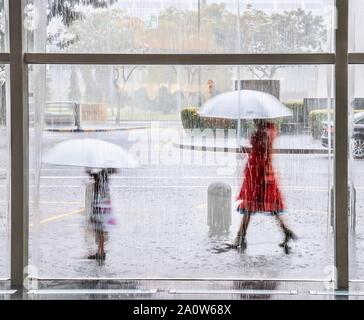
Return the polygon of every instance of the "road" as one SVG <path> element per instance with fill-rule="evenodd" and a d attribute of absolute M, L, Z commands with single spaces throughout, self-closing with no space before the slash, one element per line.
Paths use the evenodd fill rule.
<path fill-rule="evenodd" d="M 290 225 L 300 238 L 292 244 L 292 254 L 287 256 L 277 245 L 283 236 L 272 218 L 264 214 L 254 215 L 248 234 L 248 250 L 243 256 L 233 250 L 224 250 L 224 243 L 232 240 L 238 228 L 240 217 L 236 211 L 232 212 L 232 224 L 229 235 L 210 235 L 207 223 L 207 188 L 213 182 L 220 181 L 230 185 L 235 196 L 240 184 L 241 175 L 246 159 L 232 154 L 181 150 L 172 145 L 181 133 L 174 127 L 165 126 L 147 130 L 120 131 L 95 133 L 45 133 L 42 140 L 43 151 L 58 142 L 78 136 L 103 139 L 124 146 L 140 158 L 141 168 L 120 171 L 111 178 L 112 201 L 118 224 L 111 228 L 107 248 L 107 261 L 101 266 L 85 258 L 94 247 L 91 235 L 85 231 L 84 200 L 85 185 L 89 180 L 83 169 L 62 167 L 42 166 L 39 191 L 35 187 L 34 161 L 31 166 L 31 210 L 30 247 L 31 263 L 37 266 L 38 275 L 47 278 L 100 277 L 124 278 L 155 277 L 190 278 L 208 277 L 217 278 L 267 278 L 320 279 L 329 277 L 333 260 L 332 232 L 329 219 L 329 187 L 332 182 L 331 162 L 326 154 L 276 154 L 274 160 L 287 206 L 286 215 Z M 363 161 L 356 160 L 351 163 L 357 194 L 357 227 L 352 260 L 352 269 L 356 278 L 364 278 L 364 268 L 360 266 L 364 260 L 364 227 L 362 210 L 364 203 L 364 184 L 359 177 L 364 173 Z M 0 260 L 0 274 L 6 274 L 6 263 Z M 6 192 L 2 192 L 2 209 L 6 202 Z M 2 236 L 2 251 L 6 257 L 5 240 Z M 2 210 L 3 231 L 6 219 Z M 31 134 L 31 146 L 36 141 Z M 0 187 L 6 190 L 4 179 Z"/>

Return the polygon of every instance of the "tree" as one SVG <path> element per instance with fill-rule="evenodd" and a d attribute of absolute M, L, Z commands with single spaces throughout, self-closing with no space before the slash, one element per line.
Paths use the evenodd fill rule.
<path fill-rule="evenodd" d="M 69 36 L 65 37 L 56 34 L 49 38 L 49 42 L 57 43 L 59 47 L 71 52 L 92 52 L 99 51 L 131 53 L 149 52 L 188 53 L 206 52 L 211 53 L 239 53 L 318 52 L 324 51 L 322 46 L 326 39 L 326 28 L 321 17 L 300 9 L 270 14 L 257 10 L 246 10 L 239 16 L 234 12 L 227 10 L 224 4 L 208 4 L 202 0 L 201 11 L 191 10 L 183 10 L 170 7 L 158 13 L 157 24 L 148 28 L 142 20 L 128 15 L 120 9 L 107 10 L 103 8 L 116 1 L 89 0 L 67 1 L 48 1 L 49 9 L 49 17 L 60 17 Z M 158 78 L 165 78 L 169 88 L 178 75 L 186 87 L 187 97 L 191 101 L 196 90 L 196 84 L 201 87 L 201 68 L 197 66 L 174 67 L 175 75 L 168 74 L 168 68 L 164 68 L 165 75 L 158 75 Z M 120 120 L 120 108 L 125 102 L 127 84 L 134 74 L 141 67 L 133 66 L 114 66 L 111 74 L 117 108 L 116 122 Z M 253 77 L 260 79 L 273 77 L 282 66 L 254 66 L 248 67 Z M 221 77 L 218 72 L 214 75 L 216 68 L 207 66 L 203 69 L 211 75 L 211 79 L 217 80 Z M 82 13 L 85 6 L 96 8 L 87 15 Z M 94 66 L 95 78 L 98 72 Z M 153 73 L 153 67 L 147 71 Z M 152 75 L 148 76 L 153 79 Z"/>
<path fill-rule="evenodd" d="M 277 53 L 324 52 L 323 45 L 326 40 L 326 27 L 323 21 L 323 17 L 314 15 L 310 12 L 300 9 L 271 14 L 257 10 L 246 10 L 239 16 L 235 13 L 226 9 L 225 4 L 208 4 L 204 2 L 201 6 L 200 14 L 195 10 L 182 10 L 171 7 L 159 13 L 157 28 L 145 30 L 135 34 L 141 43 L 146 43 L 153 52 L 186 53 Z M 175 74 L 184 85 L 184 90 L 187 94 L 188 104 L 195 103 L 195 93 L 197 83 L 201 88 L 203 74 L 211 74 L 208 76 L 216 82 L 223 82 L 217 68 L 208 66 L 172 66 Z M 285 66 L 247 66 L 253 78 L 261 79 L 265 78 L 269 79 L 273 78 L 278 70 Z M 162 76 L 167 79 L 170 75 Z M 231 67 L 228 73 L 232 74 Z M 159 74 L 158 79 L 163 77 Z"/>
<path fill-rule="evenodd" d="M 144 24 L 140 19 L 128 16 L 121 10 L 116 9 L 111 11 L 102 9 L 97 9 L 85 18 L 74 22 L 68 29 L 71 33 L 77 36 L 77 40 L 68 46 L 67 50 L 71 52 L 91 52 L 97 49 L 105 50 L 108 52 L 139 52 L 147 50 L 134 34 L 144 29 Z M 121 66 L 113 66 L 112 75 L 112 79 L 117 110 L 115 122 L 120 123 L 121 109 L 125 104 L 127 99 L 126 88 L 129 81 L 137 69 L 141 69 L 141 67 L 135 66 L 119 65 Z M 102 92 L 101 83 L 98 83 L 99 87 L 94 91 Z M 109 28 L 111 24 L 115 28 Z M 108 20 L 108 24 L 104 23 Z M 99 75 L 103 74 L 99 71 Z M 94 66 L 93 69 L 97 70 Z"/>
<path fill-rule="evenodd" d="M 170 8 L 160 13 L 158 19 L 159 23 L 157 28 L 144 33 L 144 41 L 148 42 L 150 47 L 158 51 L 178 52 L 195 53 L 193 52 L 216 53 L 293 53 L 324 52 L 323 44 L 327 41 L 326 28 L 323 17 L 314 15 L 309 11 L 300 9 L 271 14 L 258 10 L 246 10 L 240 16 L 226 9 L 224 4 L 205 4 L 201 5 L 200 22 L 198 24 L 198 12 L 189 10 L 178 10 L 174 8 Z M 255 66 L 249 68 L 253 77 L 260 78 L 272 78 L 282 66 Z M 196 80 L 197 68 L 189 66 L 186 71 L 189 85 Z"/>
<path fill-rule="evenodd" d="M 43 4 L 38 3 L 38 0 L 28 0 L 25 9 L 25 15 L 24 24 L 28 32 L 27 31 L 28 44 L 34 42 L 34 32 L 36 23 L 35 21 L 35 17 L 40 9 L 45 10 L 40 14 L 47 15 L 41 25 L 41 29 L 38 29 L 37 33 L 46 33 L 46 22 L 50 23 L 55 18 L 59 18 L 65 27 L 69 27 L 74 21 L 85 19 L 84 9 L 89 7 L 96 8 L 105 8 L 110 5 L 114 4 L 118 0 L 55 0 L 46 0 L 47 4 L 46 8 L 39 6 Z M 63 49 L 77 40 L 75 37 L 70 37 L 67 34 L 66 29 L 54 31 L 54 30 L 46 36 L 47 38 L 47 43 L 57 46 L 59 48 Z M 0 0 L 0 6 L 3 1 L 5 0 Z"/>
<path fill-rule="evenodd" d="M 241 28 L 240 39 L 242 46 L 242 52 L 247 53 L 297 53 L 324 52 L 323 44 L 327 39 L 326 29 L 323 21 L 323 17 L 319 16 L 315 16 L 310 12 L 300 9 L 287 11 L 282 13 L 268 14 L 264 12 L 256 10 L 249 10 L 241 17 L 240 22 Z M 265 78 L 270 79 L 275 75 L 278 70 L 286 67 L 277 65 L 271 66 L 252 66 L 248 67 L 253 76 L 259 79 Z"/>
<path fill-rule="evenodd" d="M 75 0 L 71 1 L 67 0 L 56 0 L 58 1 L 48 0 L 48 21 L 55 17 L 60 17 L 65 26 L 69 26 L 73 22 L 84 18 L 84 14 L 79 9 L 81 5 L 85 7 L 90 6 L 94 8 L 105 8 L 109 5 L 111 5 L 118 0 Z M 0 65 L 0 123 L 5 125 L 6 119 L 6 88 L 5 65 Z M 5 34 L 5 11 L 4 0 L 0 0 L 0 50 L 5 51 L 6 32 Z M 49 35 L 47 39 L 49 44 L 53 43 L 60 48 L 65 48 L 75 41 L 75 39 L 68 39 L 67 41 L 61 40 L 59 33 L 54 35 Z M 28 33 L 29 40 L 32 38 L 34 30 L 30 29 Z M 32 6 L 34 1 L 28 0 L 27 5 Z M 32 15 L 26 22 L 32 24 Z M 47 85 L 50 80 L 50 76 L 46 77 Z M 47 86 L 48 98 L 50 90 L 49 86 Z M 35 13 L 30 10 L 30 15 Z"/>
<path fill-rule="evenodd" d="M 73 67 L 71 72 L 70 79 L 70 87 L 68 97 L 69 100 L 75 102 L 79 102 L 81 98 L 81 93 L 79 85 L 79 77 L 77 71 L 75 67 Z"/>
<path fill-rule="evenodd" d="M 172 97 L 168 90 L 168 88 L 164 86 L 161 86 L 158 91 L 158 95 L 155 102 L 157 107 L 157 110 L 163 113 L 164 114 L 169 114 L 176 110 L 175 109 L 176 104 L 173 103 Z"/>
<path fill-rule="evenodd" d="M 46 74 L 46 78 L 45 93 L 45 101 L 48 102 L 52 101 L 52 94 L 51 81 L 52 83 L 51 75 L 48 71 Z"/>
<path fill-rule="evenodd" d="M 72 22 L 83 19 L 84 15 L 78 6 L 90 6 L 94 8 L 105 8 L 110 5 L 118 1 L 116 0 L 71 0 L 73 1 L 65 0 L 58 0 L 56 1 L 52 0 L 48 0 L 48 4 L 49 10 L 48 18 L 49 22 L 53 17 L 61 17 L 62 21 L 66 26 L 70 26 Z"/>
<path fill-rule="evenodd" d="M 134 91 L 132 97 L 133 102 L 133 106 L 135 106 L 135 108 L 140 110 L 149 111 L 153 109 L 154 105 L 153 106 L 153 101 L 151 100 L 145 87 L 141 87 Z"/>
<path fill-rule="evenodd" d="M 5 49 L 5 42 L 6 38 L 5 31 L 6 30 L 5 23 L 6 23 L 5 18 L 5 11 L 4 0 L 0 0 L 0 48 L 3 52 Z"/>

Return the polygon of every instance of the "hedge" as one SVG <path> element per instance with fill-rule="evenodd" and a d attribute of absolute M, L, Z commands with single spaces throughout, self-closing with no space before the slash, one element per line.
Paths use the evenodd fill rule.
<path fill-rule="evenodd" d="M 187 107 L 181 110 L 181 116 L 182 124 L 184 129 L 195 129 L 197 128 L 201 130 L 208 129 L 237 129 L 237 120 L 217 118 L 200 117 L 198 113 L 198 107 Z M 249 136 L 249 133 L 253 130 L 254 126 L 253 121 L 246 120 L 242 120 L 243 136 Z M 284 121 L 284 118 L 276 119 L 273 122 L 277 124 L 279 129 Z"/>
<path fill-rule="evenodd" d="M 323 128 L 323 123 L 324 121 L 328 121 L 328 114 L 329 114 L 327 109 L 318 109 L 310 112 L 309 117 L 309 122 L 311 133 L 313 138 L 319 139 L 321 136 Z M 364 112 L 364 110 L 354 110 L 354 113 L 363 112 Z M 334 118 L 334 114 L 333 110 L 330 110 L 332 119 Z"/>
<path fill-rule="evenodd" d="M 198 113 L 198 108 L 194 107 L 186 107 L 181 112 L 181 118 L 184 129 L 194 129 L 198 128 L 202 130 L 207 129 L 236 129 L 236 120 L 214 118 L 200 117 Z"/>
<path fill-rule="evenodd" d="M 198 109 L 194 107 L 186 107 L 188 108 L 184 108 L 181 112 L 181 118 L 183 126 L 183 128 L 187 129 L 191 129 L 200 128 L 201 124 L 201 120 L 199 115 L 198 113 Z"/>
<path fill-rule="evenodd" d="M 309 113 L 309 124 L 312 137 L 318 140 L 321 136 L 323 128 L 323 122 L 328 120 L 329 111 L 326 109 L 316 109 L 318 110 L 314 110 Z M 332 119 L 334 115 L 333 110 L 330 110 L 331 115 Z"/>

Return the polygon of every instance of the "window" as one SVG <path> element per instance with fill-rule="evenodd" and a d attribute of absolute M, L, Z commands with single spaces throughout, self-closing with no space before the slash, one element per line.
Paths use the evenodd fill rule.
<path fill-rule="evenodd" d="M 44 86 L 37 79 L 42 72 L 46 72 L 46 104 L 35 94 L 34 112 L 36 119 L 44 119 L 30 128 L 31 163 L 38 164 L 50 148 L 61 142 L 76 139 L 98 139 L 116 144 L 128 150 L 141 164 L 137 169 L 123 169 L 109 177 L 114 212 L 118 223 L 110 229 L 106 246 L 109 259 L 102 269 L 85 258 L 95 250 L 93 234 L 87 229 L 88 221 L 85 215 L 85 190 L 91 180 L 84 168 L 56 166 L 44 163 L 34 170 L 39 186 L 33 195 L 31 239 L 33 239 L 31 264 L 36 266 L 40 278 L 58 278 L 62 277 L 93 278 L 147 277 L 154 278 L 227 278 L 231 277 L 258 278 L 327 279 L 326 267 L 334 262 L 328 245 L 332 240 L 332 224 L 329 186 L 332 182 L 332 159 L 327 148 L 322 147 L 320 139 L 309 128 L 311 119 L 307 118 L 309 110 L 318 109 L 328 112 L 332 98 L 332 88 L 326 84 L 332 82 L 333 66 L 278 66 L 272 78 L 254 79 L 254 74 L 260 70 L 273 71 L 271 66 L 200 66 L 182 65 L 153 66 L 31 65 L 30 89 L 39 93 L 37 86 Z M 181 116 L 181 112 L 206 101 L 215 95 L 235 90 L 240 77 L 242 86 L 262 90 L 263 86 L 293 110 L 294 115 L 280 123 L 281 133 L 275 145 L 274 163 L 287 207 L 286 216 L 291 226 L 302 240 L 293 245 L 298 258 L 292 261 L 278 245 L 283 237 L 273 218 L 257 215 L 250 225 L 248 255 L 242 257 L 233 250 L 226 250 L 224 243 L 232 241 L 239 227 L 241 215 L 234 210 L 235 204 L 234 198 L 240 188 L 247 155 L 236 158 L 236 123 L 215 124 L 217 128 L 214 139 L 214 126 L 191 127 L 187 117 Z M 232 188 L 229 233 L 213 233 L 208 222 L 208 206 L 207 189 L 215 182 L 222 182 Z M 81 117 L 80 132 L 74 132 L 76 122 L 63 123 L 63 113 L 54 111 L 53 123 L 47 121 L 47 108 L 41 118 L 41 105 L 59 105 L 62 99 L 79 104 Z M 253 123 L 243 123 L 242 145 L 248 147 Z M 214 152 L 214 147 L 220 148 L 229 147 L 229 152 Z M 129 75 L 127 83 L 122 76 L 114 82 L 117 73 Z M 205 146 L 206 152 L 197 151 Z"/>
<path fill-rule="evenodd" d="M 0 207 L 0 255 L 8 249 L 7 231 L 12 222 L 12 283 L 22 286 L 27 257 L 23 246 L 30 245 L 29 262 L 36 267 L 31 276 L 43 278 L 115 278 L 121 275 L 131 277 L 200 278 L 207 275 L 214 278 L 244 275 L 260 279 L 309 279 L 330 281 L 342 289 L 348 289 L 346 256 L 353 244 L 345 246 L 348 234 L 354 236 L 356 248 L 350 255 L 350 278 L 356 280 L 362 278 L 360 246 L 360 160 L 352 154 L 359 141 L 348 134 L 346 118 L 349 107 L 349 128 L 351 133 L 355 111 L 347 105 L 346 43 L 350 43 L 349 64 L 360 64 L 351 68 L 350 97 L 354 109 L 361 103 L 360 68 L 364 61 L 360 48 L 360 1 L 351 1 L 350 42 L 346 34 L 346 1 L 320 0 L 294 1 L 171 1 L 98 1 L 98 6 L 82 1 L 49 1 L 48 9 L 41 0 L 25 0 L 24 22 L 15 18 L 21 13 L 20 0 L 9 2 L 10 40 L 14 51 L 7 54 L 6 13 L 0 16 L 1 64 L 10 63 L 10 78 L 19 86 L 28 81 L 28 101 L 21 101 L 17 86 L 10 87 L 11 100 L 8 105 L 12 118 L 3 127 L 26 135 L 1 135 L 5 146 L 0 156 L 6 158 L 10 142 L 11 181 L 0 180 L 4 189 L 11 188 L 11 220 L 7 211 L 7 193 L 3 194 L 4 207 Z M 242 256 L 222 248 L 223 243 L 231 241 L 239 225 L 240 217 L 235 211 L 231 200 L 231 222 L 229 232 L 218 235 L 210 232 L 208 187 L 215 181 L 231 186 L 232 198 L 240 188 L 246 157 L 239 148 L 248 146 L 253 127 L 251 122 L 204 119 L 196 114 L 208 99 L 221 93 L 245 89 L 268 92 L 291 109 L 292 116 L 276 122 L 281 134 L 273 147 L 274 163 L 287 207 L 287 218 L 301 240 L 294 244 L 294 255 L 286 256 L 278 246 L 279 230 L 272 221 L 256 215 L 250 227 L 248 254 Z M 55 144 L 83 138 L 82 149 L 87 139 L 98 139 L 121 147 L 137 159 L 136 168 L 124 168 L 110 177 L 111 195 L 117 223 L 111 223 L 106 263 L 101 266 L 87 259 L 88 252 L 95 250 L 95 239 L 89 238 L 87 209 L 91 199 L 86 191 L 91 176 L 84 167 L 52 165 L 46 162 L 48 152 Z M 25 27 L 26 49 L 24 60 L 18 59 L 21 40 L 18 23 Z M 335 124 L 326 138 L 320 135 L 325 124 Z M 0 270 L 6 278 L 8 264 L 0 261 Z M 350 181 L 350 208 L 347 208 L 346 189 Z M 7 2 L 0 2 L 0 11 L 7 12 Z M 19 115 L 28 115 L 29 128 L 23 120 Z M 28 216 L 30 233 L 28 238 L 25 226 Z M 24 197 L 15 198 L 14 193 L 24 191 Z M 29 213 L 24 202 L 29 192 Z M 351 153 L 345 153 L 348 138 Z M 19 158 L 15 151 L 25 152 L 25 156 Z M 333 264 L 337 272 L 337 280 L 332 270 Z M 9 165 L 4 161 L 5 173 Z M 350 178 L 345 173 L 349 166 Z M 336 44 L 341 51 L 335 53 Z"/>
<path fill-rule="evenodd" d="M 361 248 L 363 244 L 362 237 L 363 216 L 362 211 L 362 184 L 361 173 L 364 150 L 363 140 L 364 136 L 362 131 L 363 120 L 361 119 L 357 122 L 356 118 L 362 114 L 362 110 L 360 104 L 360 99 L 356 97 L 362 97 L 363 89 L 361 86 L 361 75 L 363 71 L 363 65 L 350 66 L 351 84 L 350 82 L 350 88 L 352 89 L 350 98 L 352 102 L 350 110 L 349 129 L 351 134 L 349 154 L 350 182 L 350 227 L 351 239 L 351 268 L 350 277 L 354 280 L 363 279 L 364 273 L 362 266 L 363 260 L 362 252 Z"/>
<path fill-rule="evenodd" d="M 0 186 L 1 190 L 0 207 L 0 254 L 3 258 L 0 262 L 0 279 L 8 279 L 10 274 L 10 243 L 9 239 L 10 233 L 9 196 L 9 132 L 8 134 L 9 126 L 8 95 L 8 67 L 4 64 L 0 64 L 0 129 L 1 133 L 0 138 Z M 8 1 L 1 0 L 0 3 L 0 53 L 8 52 Z"/>
<path fill-rule="evenodd" d="M 7 104 L 7 88 L 6 81 L 8 74 L 8 68 L 4 65 L 0 65 L 0 89 L 0 132 L 1 130 L 0 139 L 0 186 L 1 190 L 0 203 L 0 254 L 3 258 L 0 262 L 0 278 L 8 278 L 10 273 L 10 245 L 9 241 L 10 231 L 9 200 L 9 136 L 8 132 L 9 128 L 9 122 Z"/>
<path fill-rule="evenodd" d="M 364 40 L 361 32 L 360 31 L 362 28 L 362 17 L 364 10 L 364 3 L 359 0 L 350 1 L 350 14 L 349 25 L 350 29 L 349 42 L 349 48 L 350 52 L 364 52 Z"/>
<path fill-rule="evenodd" d="M 0 1 L 0 52 L 7 52 L 8 50 L 8 26 L 7 24 L 8 20 L 7 15 L 8 17 L 8 2 L 7 0 L 4 0 Z"/>

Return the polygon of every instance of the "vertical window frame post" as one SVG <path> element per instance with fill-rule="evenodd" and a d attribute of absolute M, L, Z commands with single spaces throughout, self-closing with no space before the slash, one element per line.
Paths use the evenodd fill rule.
<path fill-rule="evenodd" d="M 334 159 L 334 197 L 335 219 L 335 257 L 336 279 L 336 289 L 346 291 L 349 289 L 349 267 L 348 216 L 348 202 L 349 198 L 348 191 L 348 145 L 349 141 L 348 124 L 348 14 L 348 0 L 337 0 L 336 5 L 337 13 L 336 41 L 335 84 L 335 136 Z"/>
<path fill-rule="evenodd" d="M 28 148 L 28 116 L 27 107 L 28 85 L 28 70 L 27 66 L 24 62 L 25 40 L 25 34 L 23 26 L 24 0 L 9 0 L 10 62 L 10 97 L 11 101 L 10 114 L 10 134 L 11 176 L 10 199 L 11 221 L 11 287 L 18 289 L 22 289 L 26 267 L 28 263 L 29 205 L 28 160 L 29 155 Z"/>

